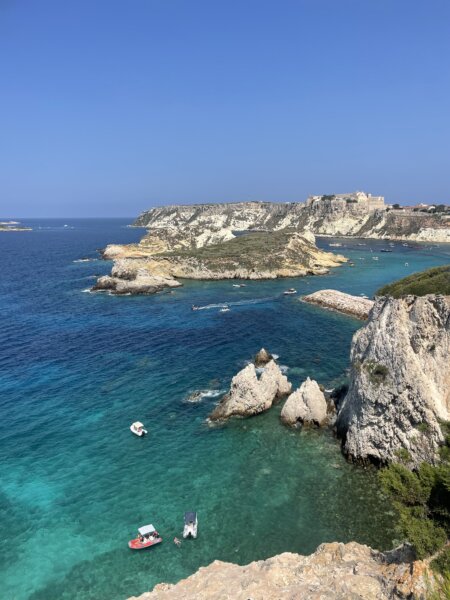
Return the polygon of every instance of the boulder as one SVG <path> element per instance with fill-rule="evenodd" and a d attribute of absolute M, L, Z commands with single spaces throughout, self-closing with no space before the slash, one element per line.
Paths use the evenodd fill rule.
<path fill-rule="evenodd" d="M 254 361 L 255 366 L 258 367 L 262 367 L 266 365 L 269 361 L 273 359 L 273 356 L 263 348 L 261 348 L 261 349 L 256 355 Z"/>
<path fill-rule="evenodd" d="M 232 379 L 230 390 L 224 397 L 209 417 L 211 421 L 227 419 L 232 416 L 241 416 L 246 417 L 258 414 L 270 408 L 275 400 L 287 395 L 291 390 L 291 385 L 276 363 L 271 359 L 258 379 L 254 363 L 249 364 Z"/>
<path fill-rule="evenodd" d="M 281 419 L 285 424 L 293 426 L 299 423 L 306 424 L 323 425 L 327 420 L 327 403 L 324 395 L 316 381 L 312 380 L 308 377 L 297 390 L 290 395 L 286 401 L 281 413 Z"/>

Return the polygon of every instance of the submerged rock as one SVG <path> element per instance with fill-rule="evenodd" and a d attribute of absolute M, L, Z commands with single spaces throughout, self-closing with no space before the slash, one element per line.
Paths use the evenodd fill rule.
<path fill-rule="evenodd" d="M 281 419 L 285 424 L 293 426 L 299 423 L 308 424 L 313 424 L 319 426 L 323 425 L 327 420 L 327 403 L 324 395 L 316 381 L 312 380 L 308 377 L 301 385 L 298 389 L 291 394 L 286 401 L 281 412 Z"/>
<path fill-rule="evenodd" d="M 292 386 L 275 362 L 270 359 L 259 378 L 253 363 L 249 364 L 232 379 L 230 391 L 224 397 L 209 417 L 212 421 L 226 419 L 232 416 L 250 416 L 258 414 L 270 408 L 275 400 L 289 394 Z"/>
<path fill-rule="evenodd" d="M 353 316 L 359 319 L 367 319 L 370 311 L 374 305 L 374 301 L 363 297 L 355 296 L 331 289 L 324 289 L 302 297 L 302 301 L 313 304 L 339 312 Z"/>
<path fill-rule="evenodd" d="M 450 421 L 450 296 L 429 295 L 422 297 L 407 296 L 399 299 L 381 297 L 377 299 L 367 324 L 354 334 L 351 351 L 351 369 L 349 390 L 339 409 L 337 421 L 338 432 L 344 437 L 344 452 L 352 459 L 363 462 L 370 461 L 381 464 L 402 459 L 410 466 L 416 466 L 423 461 L 434 463 L 438 460 L 438 449 L 444 438 L 438 421 Z"/>
<path fill-rule="evenodd" d="M 261 349 L 256 355 L 254 361 L 255 366 L 258 367 L 262 367 L 266 365 L 269 361 L 273 359 L 273 356 L 263 348 L 261 348 Z"/>
<path fill-rule="evenodd" d="M 321 544 L 313 554 L 306 556 L 287 552 L 271 558 L 241 566 L 216 560 L 207 567 L 201 567 L 197 572 L 175 584 L 158 584 L 152 591 L 128 600 L 228 600 L 319 600 L 323 599 L 338 600 L 362 599 L 367 600 L 393 600 L 409 598 L 426 598 L 433 584 L 433 576 L 425 562 L 417 561 L 412 563 L 395 560 L 367 546 L 352 542 L 346 544 L 336 542 Z"/>

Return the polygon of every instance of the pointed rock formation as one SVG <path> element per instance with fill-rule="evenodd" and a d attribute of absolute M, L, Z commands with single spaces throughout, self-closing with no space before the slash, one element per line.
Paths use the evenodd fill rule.
<path fill-rule="evenodd" d="M 273 356 L 263 348 L 261 348 L 261 349 L 256 355 L 254 361 L 255 366 L 258 367 L 264 367 L 269 361 L 273 359 Z"/>
<path fill-rule="evenodd" d="M 275 400 L 289 394 L 292 386 L 274 361 L 270 359 L 260 377 L 258 378 L 254 364 L 249 364 L 232 379 L 230 391 L 221 401 L 209 417 L 212 421 L 226 419 L 232 416 L 250 416 L 258 414 L 270 408 Z"/>
<path fill-rule="evenodd" d="M 293 426 L 299 423 L 306 424 L 323 425 L 327 419 L 327 403 L 324 395 L 316 381 L 312 380 L 308 377 L 295 392 L 290 395 L 286 401 L 281 412 L 281 419 L 285 424 Z"/>

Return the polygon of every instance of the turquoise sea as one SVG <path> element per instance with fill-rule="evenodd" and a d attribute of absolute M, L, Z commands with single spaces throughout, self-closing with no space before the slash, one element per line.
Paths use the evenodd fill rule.
<path fill-rule="evenodd" d="M 324 541 L 353 539 L 383 549 L 393 544 L 395 516 L 389 503 L 379 492 L 374 471 L 348 465 L 340 453 L 339 443 L 328 431 L 290 432 L 279 423 L 280 406 L 250 420 L 236 420 L 223 427 L 209 427 L 205 419 L 234 374 L 263 346 L 277 354 L 295 386 L 308 375 L 330 388 L 346 376 L 351 336 L 361 324 L 351 318 L 305 305 L 296 297 L 283 297 L 282 290 L 292 286 L 301 294 L 327 287 L 370 296 L 382 284 L 427 267 L 450 262 L 450 246 L 394 244 L 393 253 L 380 253 L 386 242 L 339 239 L 343 246 L 335 249 L 353 259 L 355 267 L 344 266 L 323 277 L 248 283 L 246 288 L 232 288 L 232 282 L 185 282 L 184 288 L 150 297 L 117 297 L 86 292 L 97 274 L 107 273 L 112 264 L 97 259 L 96 250 L 111 242 L 124 243 L 138 240 L 144 231 L 127 228 L 125 220 L 23 221 L 34 228 L 33 232 L 0 233 L 0 598 L 7 600 L 117 600 L 149 590 L 158 582 L 179 580 L 215 559 L 244 563 L 286 551 L 309 553 Z M 160 546 L 136 554 L 126 546 L 138 526 L 152 522 L 165 539 Z M 184 510 L 199 511 L 199 537 L 177 548 L 171 540 L 181 533 Z M 130 434 L 129 424 L 141 419 L 151 432 L 144 440 Z M 189 402 L 191 392 L 205 390 L 200 402 Z M 231 312 L 221 313 L 213 305 L 229 302 Z M 337 240 L 321 239 L 318 243 L 324 248 Z M 193 313 L 191 304 L 211 307 Z"/>

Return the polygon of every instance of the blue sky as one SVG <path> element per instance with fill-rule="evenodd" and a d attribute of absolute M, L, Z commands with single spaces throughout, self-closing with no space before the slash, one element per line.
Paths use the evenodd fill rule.
<path fill-rule="evenodd" d="M 296 201 L 313 194 L 345 192 L 360 189 L 384 195 L 389 202 L 450 202 L 450 2 L 446 0 L 273 0 L 0 0 L 0 216 L 132 216 L 155 204 L 251 200 Z"/>

